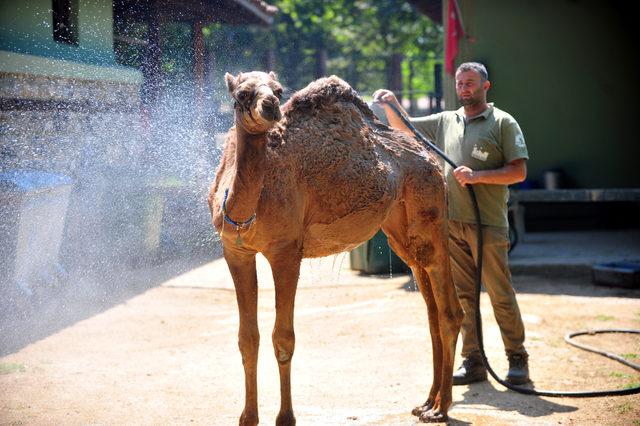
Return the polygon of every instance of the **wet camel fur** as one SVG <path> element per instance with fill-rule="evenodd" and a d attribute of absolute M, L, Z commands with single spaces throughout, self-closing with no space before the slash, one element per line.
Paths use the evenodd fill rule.
<path fill-rule="evenodd" d="M 280 372 L 281 405 L 275 424 L 295 424 L 291 398 L 290 370 L 295 345 L 294 322 L 294 304 L 301 260 L 305 258 L 327 256 L 353 249 L 370 238 L 381 228 L 387 236 L 391 247 L 410 267 L 427 306 L 433 353 L 433 382 L 425 402 L 411 411 L 423 421 L 444 421 L 452 401 L 452 376 L 455 348 L 462 312 L 451 277 L 447 239 L 446 191 L 442 169 L 433 154 L 417 141 L 382 124 L 348 84 L 334 76 L 313 82 L 280 107 L 282 89 L 274 73 L 250 72 L 225 76 L 228 89 L 234 101 L 235 123 L 228 133 L 222 158 L 209 197 L 213 222 L 222 240 L 224 255 L 234 281 L 239 311 L 239 347 L 245 372 L 245 406 L 240 418 L 240 425 L 258 424 L 257 377 L 259 334 L 257 319 L 257 296 L 256 253 L 261 252 L 270 264 L 275 285 L 276 315 L 272 341 Z"/>

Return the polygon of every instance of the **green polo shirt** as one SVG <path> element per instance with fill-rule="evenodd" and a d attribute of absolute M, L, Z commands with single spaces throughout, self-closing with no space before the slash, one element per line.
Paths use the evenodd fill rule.
<path fill-rule="evenodd" d="M 473 170 L 497 169 L 516 159 L 528 159 L 528 153 L 523 134 L 518 124 L 511 115 L 489 104 L 488 108 L 480 115 L 465 121 L 464 108 L 454 111 L 447 111 L 419 118 L 412 118 L 411 121 L 420 132 L 442 149 L 451 160 L 459 166 L 465 165 Z M 509 194 L 507 185 L 483 184 L 473 185 L 479 205 L 482 224 L 486 225 L 508 227 L 507 204 Z M 445 169 L 449 201 L 449 219 L 475 224 L 474 210 L 467 189 L 458 183 L 453 174 L 453 168 L 447 163 Z"/>

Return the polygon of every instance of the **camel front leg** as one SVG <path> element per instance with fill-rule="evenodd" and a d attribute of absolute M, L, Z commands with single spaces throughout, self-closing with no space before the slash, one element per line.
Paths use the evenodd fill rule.
<path fill-rule="evenodd" d="M 271 265 L 275 286 L 276 308 L 276 315 L 272 338 L 275 355 L 279 366 L 281 398 L 280 410 L 276 419 L 276 425 L 296 425 L 296 420 L 292 410 L 291 387 L 291 361 L 294 353 L 295 345 L 294 320 L 294 307 L 301 260 L 301 255 L 297 245 L 293 244 L 291 246 L 283 249 L 278 253 L 267 257 Z"/>
<path fill-rule="evenodd" d="M 239 327 L 238 342 L 245 374 L 245 405 L 239 421 L 240 426 L 253 426 L 259 423 L 257 396 L 257 364 L 260 339 L 257 320 L 257 306 L 258 292 L 255 253 L 251 254 L 230 252 L 225 249 L 224 254 L 234 282 L 239 312 Z"/>

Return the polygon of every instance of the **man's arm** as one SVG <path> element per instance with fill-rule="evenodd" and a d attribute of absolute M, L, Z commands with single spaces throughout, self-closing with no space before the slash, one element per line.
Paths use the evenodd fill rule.
<path fill-rule="evenodd" d="M 486 184 L 509 185 L 521 182 L 526 179 L 527 173 L 526 160 L 521 158 L 513 161 L 498 169 L 482 170 L 475 171 L 466 166 L 460 166 L 453 171 L 454 176 L 461 185 L 472 184 Z"/>

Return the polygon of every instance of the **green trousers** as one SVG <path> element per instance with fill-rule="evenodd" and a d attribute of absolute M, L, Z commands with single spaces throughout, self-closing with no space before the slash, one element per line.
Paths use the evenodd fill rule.
<path fill-rule="evenodd" d="M 507 228 L 483 225 L 483 256 L 482 279 L 483 286 L 489 296 L 507 354 L 526 353 L 524 346 L 525 332 L 521 315 L 511 281 L 511 275 L 508 264 L 509 241 Z M 464 313 L 461 331 L 463 341 L 461 354 L 464 359 L 471 354 L 480 350 L 476 335 L 475 312 L 476 262 L 477 258 L 477 227 L 473 224 L 449 220 L 449 244 L 453 279 Z"/>

